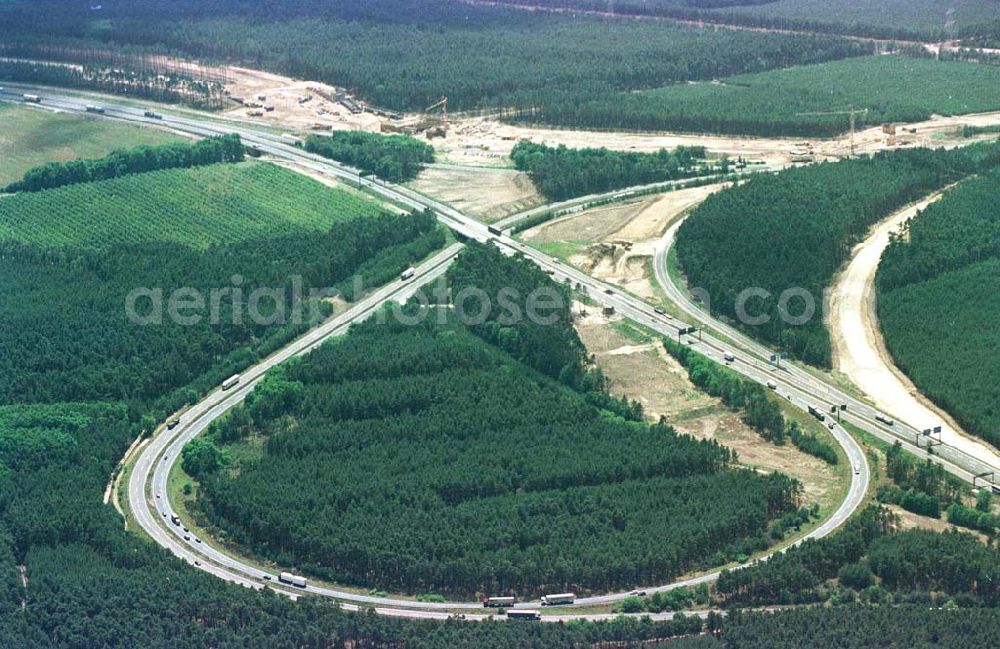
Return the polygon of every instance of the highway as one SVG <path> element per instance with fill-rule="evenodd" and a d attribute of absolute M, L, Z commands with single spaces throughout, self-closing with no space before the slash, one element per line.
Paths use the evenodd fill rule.
<path fill-rule="evenodd" d="M 845 420 L 889 443 L 901 442 L 908 451 L 922 458 L 930 457 L 924 447 L 918 447 L 915 442 L 926 428 L 934 426 L 936 422 L 919 422 L 918 426 L 896 419 L 891 427 L 875 420 L 877 414 L 889 415 L 893 413 L 881 413 L 865 402 L 847 393 L 823 377 L 813 374 L 791 362 L 785 362 L 777 376 L 784 378 L 786 384 L 792 384 L 807 391 L 813 399 L 813 405 L 824 408 L 828 413 L 831 406 L 846 404 L 849 408 L 841 414 Z M 718 321 L 692 300 L 686 291 L 675 283 L 668 269 L 668 256 L 684 219 L 680 219 L 671 226 L 657 245 L 654 257 L 654 269 L 657 282 L 663 287 L 671 301 L 681 309 L 686 317 L 718 337 L 733 341 L 738 348 L 760 360 L 769 360 L 776 352 L 750 338 L 734 327 Z M 1000 472 L 1000 468 L 947 444 L 933 446 L 933 459 L 954 475 L 971 483 L 975 475 L 994 470 Z"/>
<path fill-rule="evenodd" d="M 310 332 L 244 373 L 237 388 L 213 392 L 181 417 L 181 423 L 171 431 L 160 432 L 143 450 L 128 480 L 129 502 L 137 521 L 152 538 L 178 556 L 219 577 L 254 588 L 268 586 L 282 592 L 326 595 L 348 603 L 345 607 L 375 607 L 380 613 L 418 617 L 446 617 L 452 612 L 464 612 L 470 620 L 482 618 L 482 605 L 477 602 L 429 603 L 390 597 L 377 597 L 311 586 L 303 590 L 276 584 L 276 577 L 212 547 L 206 540 L 184 539 L 185 532 L 168 521 L 172 510 L 167 498 L 167 477 L 184 444 L 205 429 L 211 421 L 242 400 L 270 367 L 311 349 L 330 336 L 345 332 L 350 323 L 371 315 L 385 300 L 400 300 L 443 273 L 458 248 L 452 247 L 419 266 L 415 277 L 407 283 L 396 281 L 372 293 L 345 313 Z M 508 235 L 491 233 L 487 227 L 451 207 L 402 187 L 360 177 L 356 169 L 307 153 L 282 137 L 258 131 L 243 124 L 226 125 L 215 119 L 197 119 L 164 113 L 163 119 L 145 118 L 142 109 L 102 101 L 106 117 L 203 136 L 238 133 L 245 142 L 268 154 L 358 184 L 373 193 L 407 207 L 433 210 L 441 222 L 464 236 L 481 241 L 491 240 L 508 252 L 522 254 L 561 281 L 568 281 L 603 306 L 614 308 L 616 312 L 665 336 L 677 338 L 678 327 L 688 325 L 655 310 L 650 304 L 513 240 Z M 733 370 L 763 384 L 774 383 L 781 395 L 803 411 L 809 405 L 825 408 L 842 402 L 850 405 L 844 419 L 885 439 L 886 432 L 873 419 L 874 413 L 868 406 L 848 396 L 827 381 L 788 364 L 777 370 L 768 360 L 770 351 L 704 316 L 661 272 L 669 242 L 665 240 L 657 256 L 657 277 L 692 321 L 711 325 L 697 336 L 685 335 L 679 339 L 695 345 L 700 352 L 721 363 L 726 352 L 734 352 Z M 848 458 L 851 481 L 847 496 L 834 513 L 804 538 L 821 538 L 841 525 L 863 503 L 870 479 L 870 469 L 863 448 L 837 423 L 830 431 Z M 0 99 L 15 99 L 25 91 L 43 96 L 43 105 L 65 111 L 84 112 L 85 99 L 62 95 L 54 89 L 20 85 L 12 98 L 10 85 Z M 719 576 L 717 571 L 686 580 L 637 588 L 651 593 L 711 581 Z M 602 605 L 620 601 L 629 595 L 623 592 L 577 599 L 575 606 Z M 544 616 L 545 620 L 606 617 L 602 615 Z M 518 603 L 517 608 L 538 608 L 540 601 Z M 737 350 L 722 341 L 726 337 L 739 343 Z M 949 468 L 961 476 L 959 467 Z"/>

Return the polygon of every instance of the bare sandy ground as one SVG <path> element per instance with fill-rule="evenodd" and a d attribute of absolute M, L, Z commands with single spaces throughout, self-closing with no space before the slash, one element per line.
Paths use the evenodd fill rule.
<path fill-rule="evenodd" d="M 492 223 L 504 217 L 541 205 L 544 201 L 527 174 L 508 170 L 488 170 L 432 167 L 423 170 L 410 185 L 415 190 L 446 202 L 486 223 Z"/>
<path fill-rule="evenodd" d="M 942 425 L 942 440 L 1000 469 L 1000 454 L 987 444 L 966 434 L 950 416 L 924 398 L 916 387 L 893 363 L 886 349 L 876 315 L 874 279 L 882 253 L 888 245 L 890 232 L 943 195 L 939 193 L 899 211 L 877 225 L 867 239 L 854 249 L 850 263 L 835 279 L 830 291 L 829 320 L 835 366 L 858 386 L 880 409 L 920 429 Z"/>
<path fill-rule="evenodd" d="M 779 447 L 767 442 L 741 421 L 739 414 L 728 410 L 716 399 L 697 389 L 687 378 L 687 372 L 657 344 L 643 343 L 631 340 L 619 331 L 602 316 L 599 309 L 588 308 L 587 316 L 577 321 L 576 327 L 589 353 L 594 354 L 598 365 L 611 382 L 611 393 L 626 396 L 642 403 L 648 419 L 655 422 L 662 414 L 677 431 L 702 439 L 713 439 L 736 451 L 742 464 L 764 471 L 778 471 L 802 481 L 807 502 L 819 502 L 827 506 L 837 501 L 839 478 L 836 469 L 788 444 Z"/>

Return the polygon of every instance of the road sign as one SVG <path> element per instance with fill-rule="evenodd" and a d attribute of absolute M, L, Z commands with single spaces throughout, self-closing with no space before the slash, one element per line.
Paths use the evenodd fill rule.
<path fill-rule="evenodd" d="M 938 434 L 940 434 L 942 431 L 942 426 L 938 425 L 940 426 L 935 426 L 933 429 L 933 433 Z"/>

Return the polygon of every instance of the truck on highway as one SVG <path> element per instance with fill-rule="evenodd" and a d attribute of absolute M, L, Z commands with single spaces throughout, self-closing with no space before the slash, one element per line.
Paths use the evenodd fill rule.
<path fill-rule="evenodd" d="M 222 390 L 228 390 L 237 385 L 241 378 L 239 374 L 236 374 L 226 379 L 221 385 Z"/>
<path fill-rule="evenodd" d="M 86 105 L 85 108 L 86 112 L 91 113 L 104 114 L 105 110 L 103 107 L 94 105 Z"/>
<path fill-rule="evenodd" d="M 541 597 L 541 602 L 543 606 L 566 605 L 575 603 L 575 593 L 559 593 L 557 594 L 552 594 Z"/>
<path fill-rule="evenodd" d="M 280 582 L 292 585 L 301 588 L 305 588 L 307 584 L 307 578 L 286 572 L 281 572 L 278 578 Z"/>
<path fill-rule="evenodd" d="M 502 236 L 503 233 L 501 229 L 497 227 L 491 225 L 487 227 L 489 233 L 496 236 Z"/>
<path fill-rule="evenodd" d="M 876 414 L 875 419 L 880 422 L 888 426 L 894 426 L 894 420 L 881 414 Z"/>
<path fill-rule="evenodd" d="M 405 270 L 401 273 L 400 278 L 403 282 L 404 281 L 408 280 L 414 277 L 415 273 L 415 269 L 411 266 Z"/>
<path fill-rule="evenodd" d="M 520 620 L 537 621 L 541 619 L 539 612 L 534 610 L 510 610 L 505 614 L 509 620 Z"/>
<path fill-rule="evenodd" d="M 813 405 L 809 405 L 807 409 L 809 414 L 816 418 L 819 422 L 824 422 L 826 418 L 825 414 Z"/>
<path fill-rule="evenodd" d="M 777 386 L 776 382 L 772 381 L 767 381 L 767 387 L 772 390 L 776 390 Z"/>
<path fill-rule="evenodd" d="M 41 103 L 41 97 L 37 95 L 33 94 L 29 94 L 25 93 L 22 98 L 24 102 L 35 103 Z"/>
<path fill-rule="evenodd" d="M 654 312 L 660 315 L 666 315 L 666 311 L 664 308 L 660 307 L 654 307 Z"/>
<path fill-rule="evenodd" d="M 168 430 L 172 430 L 177 426 L 178 426 L 180 422 L 180 418 L 174 418 L 167 422 L 167 428 Z"/>
<path fill-rule="evenodd" d="M 180 520 L 178 515 L 174 514 L 170 516 L 170 519 L 172 524 L 176 526 L 180 526 Z"/>
<path fill-rule="evenodd" d="M 723 357 L 725 362 L 727 363 L 731 363 L 735 362 L 735 357 L 732 353 L 728 352 L 724 352 Z"/>
<path fill-rule="evenodd" d="M 150 110 L 146 110 L 144 113 L 144 117 L 152 119 L 156 119 L 160 120 L 164 119 L 162 115 Z"/>
<path fill-rule="evenodd" d="M 498 597 L 485 597 L 482 601 L 484 607 L 509 607 L 516 603 L 516 598 L 511 596 L 502 596 Z"/>

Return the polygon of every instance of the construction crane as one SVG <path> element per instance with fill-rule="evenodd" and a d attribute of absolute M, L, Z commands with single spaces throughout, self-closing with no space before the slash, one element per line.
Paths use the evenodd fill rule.
<path fill-rule="evenodd" d="M 448 128 L 448 119 L 447 106 L 448 98 L 442 95 L 441 99 L 424 109 L 423 113 L 427 115 L 432 111 L 439 108 L 441 109 L 441 116 L 440 121 L 436 127 L 427 129 L 428 137 L 444 136 L 445 132 Z"/>
<path fill-rule="evenodd" d="M 869 109 L 857 109 L 851 108 L 850 110 L 819 112 L 810 112 L 796 113 L 796 116 L 824 116 L 849 115 L 850 125 L 850 155 L 854 158 L 856 146 L 855 142 L 856 128 L 856 116 L 869 113 Z"/>
<path fill-rule="evenodd" d="M 447 106 L 448 98 L 444 96 L 436 102 L 422 111 L 426 114 L 439 107 L 442 109 L 443 120 L 447 120 Z"/>

